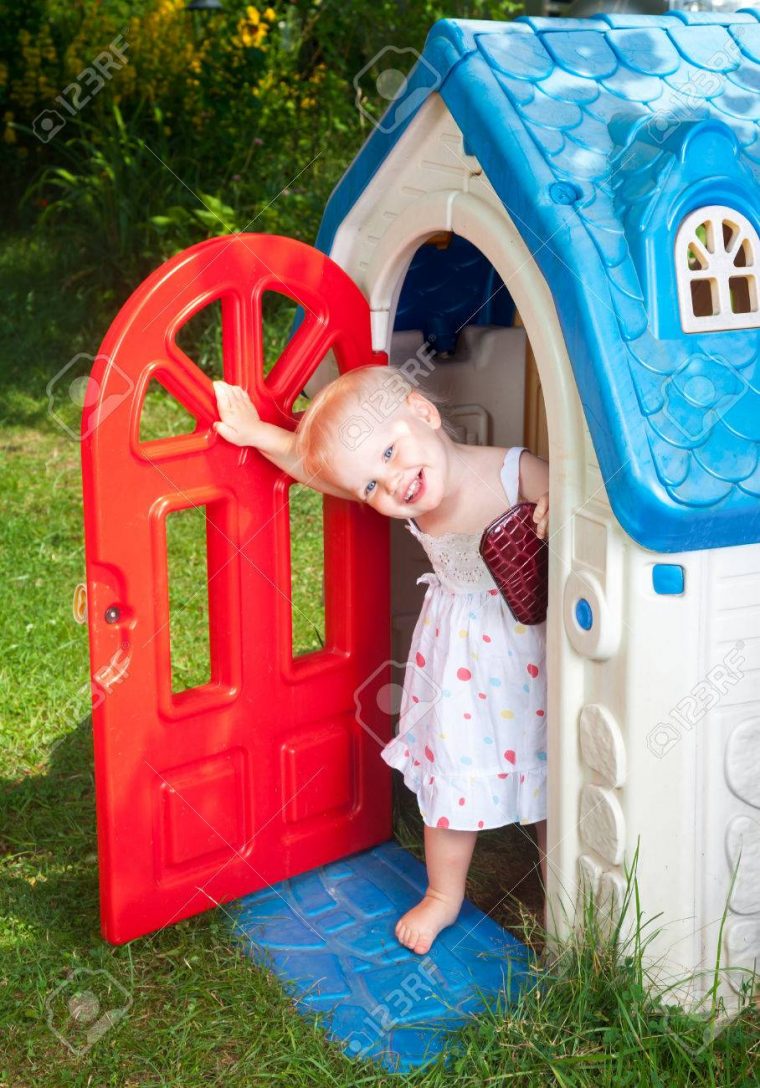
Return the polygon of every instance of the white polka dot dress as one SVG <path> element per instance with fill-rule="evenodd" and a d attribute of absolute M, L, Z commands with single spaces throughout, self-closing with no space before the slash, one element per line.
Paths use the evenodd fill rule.
<path fill-rule="evenodd" d="M 448 533 L 432 538 L 408 519 L 407 527 L 421 542 L 435 570 L 418 578 L 428 586 L 413 636 L 405 674 L 398 735 L 380 752 L 386 763 L 402 772 L 406 785 L 416 793 L 423 820 L 428 826 L 467 830 L 494 828 L 515 822 L 527 824 L 546 818 L 546 720 L 545 623 L 528 627 L 515 621 L 478 552 L 482 531 L 472 534 Z M 520 455 L 524 447 L 509 448 L 500 473 L 509 506 L 517 501 Z"/>

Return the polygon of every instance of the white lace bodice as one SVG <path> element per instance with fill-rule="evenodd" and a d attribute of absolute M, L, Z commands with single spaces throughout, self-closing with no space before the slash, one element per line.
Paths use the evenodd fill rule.
<path fill-rule="evenodd" d="M 479 553 L 479 546 L 485 524 L 482 529 L 472 533 L 450 532 L 434 536 L 425 533 L 419 529 L 412 519 L 407 519 L 406 526 L 418 539 L 428 556 L 437 577 L 445 587 L 455 592 L 483 592 L 494 588 L 495 583 Z M 517 502 L 519 477 L 519 457 L 525 447 L 511 447 L 505 456 L 500 475 L 507 500 L 507 508 Z M 429 575 L 423 575 L 418 581 L 430 581 Z"/>

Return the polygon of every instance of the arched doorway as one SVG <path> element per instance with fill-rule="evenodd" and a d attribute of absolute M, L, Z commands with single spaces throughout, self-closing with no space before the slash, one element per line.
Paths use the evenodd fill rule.
<path fill-rule="evenodd" d="M 394 325 L 405 279 L 419 246 L 450 233 L 475 247 L 505 286 L 515 307 L 511 330 L 524 329 L 524 349 L 519 417 L 502 441 L 498 432 L 488 441 L 496 445 L 521 444 L 549 460 L 552 499 L 550 529 L 550 602 L 547 620 L 548 734 L 548 869 L 545 923 L 550 932 L 565 934 L 573 925 L 577 886 L 578 831 L 577 799 L 581 778 L 576 736 L 577 717 L 583 702 L 583 663 L 570 648 L 563 626 L 562 596 L 572 557 L 572 512 L 583 500 L 585 443 L 585 423 L 565 344 L 551 293 L 523 238 L 503 208 L 468 192 L 434 192 L 423 196 L 393 220 L 376 244 L 373 261 L 363 267 L 351 267 L 350 251 L 342 254 L 344 267 L 363 286 L 369 298 L 373 322 L 373 348 L 388 351 L 392 360 L 398 363 Z M 403 621 L 399 623 L 398 640 L 402 642 Z M 394 558 L 394 580 L 399 567 Z M 479 334 L 470 341 L 487 339 Z"/>

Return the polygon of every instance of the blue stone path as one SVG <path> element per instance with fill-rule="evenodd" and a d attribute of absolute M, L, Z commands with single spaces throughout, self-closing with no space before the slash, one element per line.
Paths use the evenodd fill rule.
<path fill-rule="evenodd" d="M 519 989 L 536 981 L 530 950 L 467 900 L 455 925 L 441 932 L 428 955 L 420 956 L 400 946 L 393 933 L 398 916 L 419 901 L 426 887 L 425 866 L 392 840 L 370 850 L 339 860 L 246 897 L 232 905 L 236 930 L 254 961 L 273 970 L 293 996 L 300 1014 L 309 1017 L 319 1012 L 323 1029 L 349 1056 L 375 1059 L 389 1070 L 402 1073 L 429 1063 L 446 1047 L 447 1035 L 501 996 L 503 1005 L 516 999 Z"/>

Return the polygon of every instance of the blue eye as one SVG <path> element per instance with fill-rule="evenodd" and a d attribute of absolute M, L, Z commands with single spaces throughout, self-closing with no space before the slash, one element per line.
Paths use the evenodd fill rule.
<path fill-rule="evenodd" d="M 371 480 L 365 489 L 365 496 L 369 495 L 376 487 L 376 481 Z M 382 456 L 384 460 L 388 460 L 392 454 L 394 446 L 391 445 L 385 449 Z"/>

